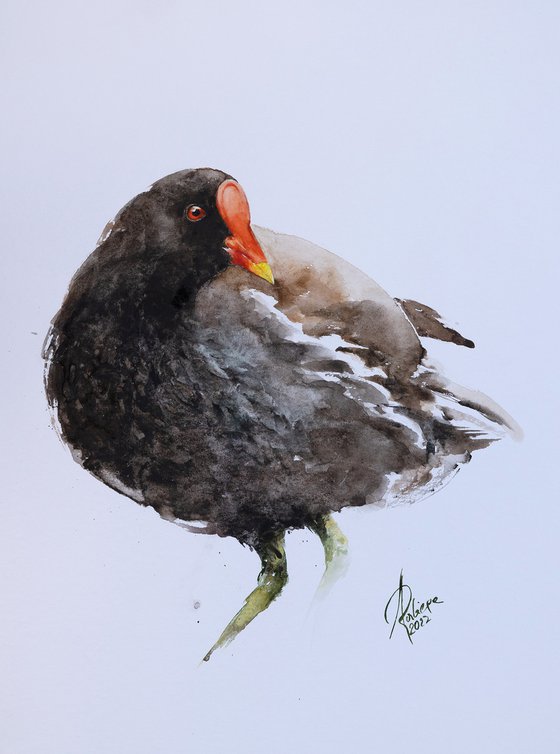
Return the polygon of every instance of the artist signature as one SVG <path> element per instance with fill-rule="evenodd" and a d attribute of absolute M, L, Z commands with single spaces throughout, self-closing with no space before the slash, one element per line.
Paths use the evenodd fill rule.
<path fill-rule="evenodd" d="M 412 636 L 421 628 L 432 620 L 432 606 L 436 604 L 443 604 L 442 600 L 435 596 L 417 605 L 410 586 L 404 583 L 402 569 L 401 571 L 399 585 L 387 602 L 384 613 L 384 617 L 387 624 L 392 625 L 389 638 L 392 638 L 396 625 L 401 625 L 406 632 L 409 642 L 413 643 Z"/>

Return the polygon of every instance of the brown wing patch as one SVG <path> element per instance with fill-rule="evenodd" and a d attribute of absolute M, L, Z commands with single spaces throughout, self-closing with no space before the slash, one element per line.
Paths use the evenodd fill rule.
<path fill-rule="evenodd" d="M 416 330 L 419 336 L 432 338 L 447 342 L 451 342 L 469 348 L 474 348 L 475 345 L 473 341 L 464 337 L 456 330 L 444 324 L 441 315 L 435 310 L 428 306 L 413 300 L 401 299 L 396 298 L 395 300 L 401 307 Z"/>

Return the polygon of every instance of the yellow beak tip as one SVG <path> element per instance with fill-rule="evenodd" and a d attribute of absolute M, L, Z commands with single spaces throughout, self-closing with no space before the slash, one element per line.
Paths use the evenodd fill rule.
<path fill-rule="evenodd" d="M 261 263 L 252 263 L 250 266 L 250 271 L 254 274 L 270 283 L 270 284 L 274 284 L 274 277 L 270 266 L 266 261 Z"/>

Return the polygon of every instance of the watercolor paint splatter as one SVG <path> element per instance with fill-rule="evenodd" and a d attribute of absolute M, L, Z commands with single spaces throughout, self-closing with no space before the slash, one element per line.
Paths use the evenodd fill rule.
<path fill-rule="evenodd" d="M 184 170 L 159 180 L 125 206 L 104 231 L 98 245 L 72 279 L 67 296 L 54 319 L 45 347 L 47 396 L 63 437 L 77 462 L 107 485 L 192 531 L 232 537 L 256 550 L 263 563 L 257 586 L 204 659 L 231 640 L 280 593 L 288 578 L 284 544 L 286 530 L 307 527 L 319 535 L 325 550 L 326 576 L 338 569 L 348 546 L 331 514 L 347 506 L 382 506 L 414 501 L 439 489 L 472 455 L 506 433 L 520 434 L 516 423 L 486 395 L 453 384 L 429 363 L 419 335 L 472 348 L 474 344 L 446 324 L 434 309 L 415 301 L 394 299 L 353 265 L 305 240 L 251 226 L 248 202 L 241 187 L 231 176 L 213 169 Z"/>

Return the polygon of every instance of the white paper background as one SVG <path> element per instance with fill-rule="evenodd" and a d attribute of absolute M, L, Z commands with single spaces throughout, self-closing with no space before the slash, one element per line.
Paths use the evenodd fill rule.
<path fill-rule="evenodd" d="M 295 752 L 558 752 L 557 724 L 558 420 L 557 294 L 559 126 L 559 5 L 555 2 L 246 2 L 11 2 L 3 5 L 2 232 L 2 431 L 0 751 L 4 754 L 142 754 Z M 416 506 L 384 511 L 348 510 L 337 519 L 351 541 L 351 570 L 326 601 L 308 611 L 321 569 L 321 548 L 312 535 L 298 531 L 287 538 L 291 581 L 280 599 L 227 649 L 199 668 L 198 662 L 255 583 L 259 559 L 234 541 L 189 535 L 101 485 L 76 465 L 50 428 L 42 387 L 41 342 L 75 269 L 92 248 L 107 219 L 153 180 L 175 170 L 206 164 L 235 174 L 247 191 L 255 222 L 318 242 L 357 264 L 395 296 L 412 297 L 435 307 L 478 343 L 475 352 L 448 345 L 429 345 L 452 379 L 487 392 L 506 407 L 526 430 L 524 443 L 505 442 L 478 454 L 446 489 Z M 419 598 L 437 593 L 445 602 L 412 647 L 401 634 L 389 641 L 382 611 L 402 569 Z"/>

